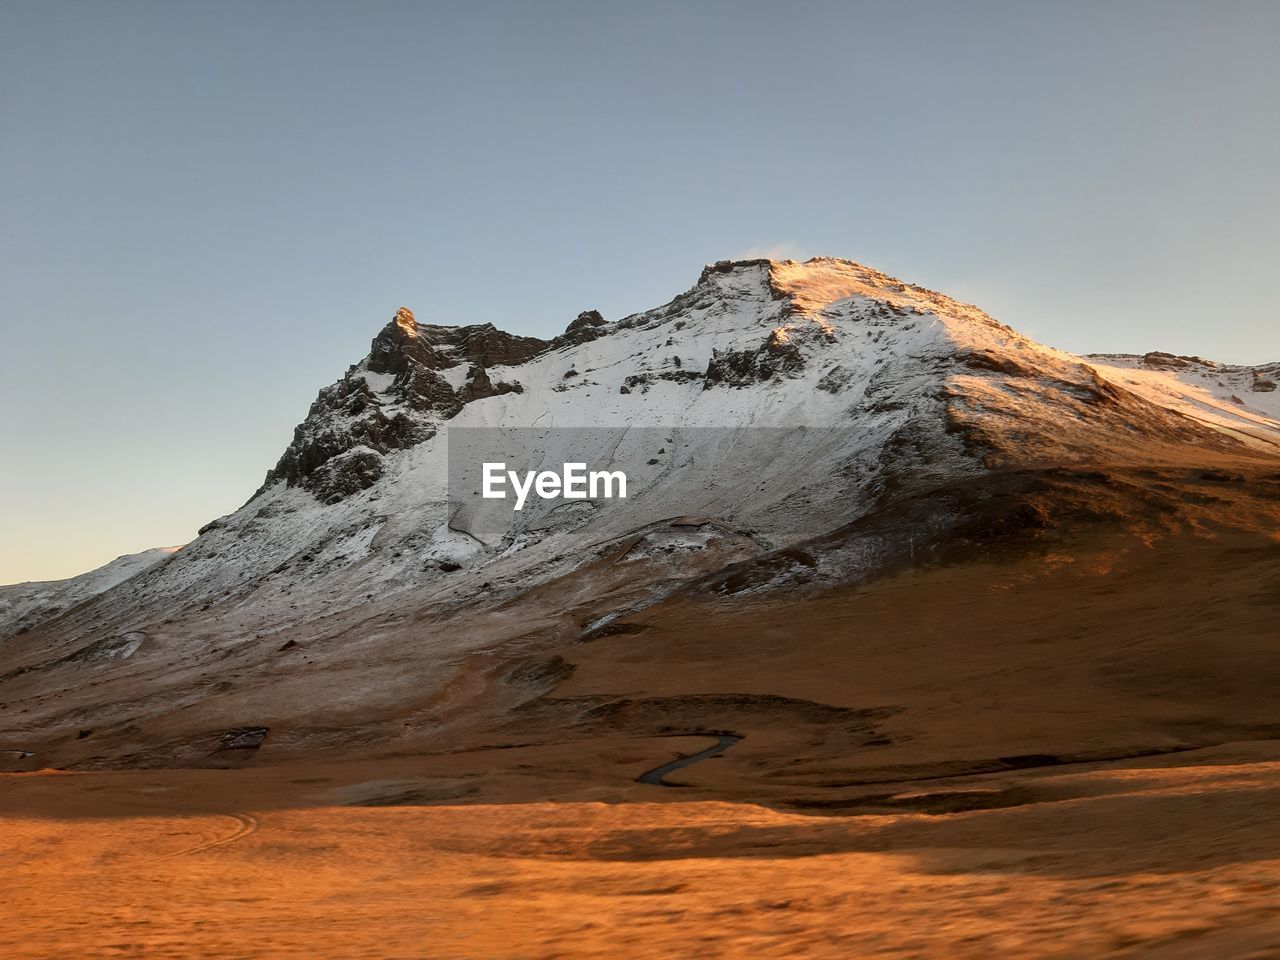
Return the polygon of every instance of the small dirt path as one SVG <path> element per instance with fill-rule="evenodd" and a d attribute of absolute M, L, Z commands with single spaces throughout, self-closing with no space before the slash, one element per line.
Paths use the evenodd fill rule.
<path fill-rule="evenodd" d="M 679 758 L 642 774 L 636 781 L 643 783 L 671 787 L 678 785 L 664 782 L 664 777 L 668 774 L 701 761 L 720 755 L 744 738 L 736 735 L 684 734 L 680 736 L 713 736 L 719 741 L 714 745 L 700 752 Z"/>

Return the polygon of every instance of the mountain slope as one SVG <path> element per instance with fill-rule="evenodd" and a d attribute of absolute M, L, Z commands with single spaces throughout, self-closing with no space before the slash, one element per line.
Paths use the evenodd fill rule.
<path fill-rule="evenodd" d="M 1280 449 L 1280 397 L 1277 388 L 1280 377 L 1280 362 L 1250 367 L 1221 364 L 1195 357 L 1180 357 L 1162 353 L 1149 353 L 1140 357 L 1129 355 L 1095 355 L 1087 358 L 1111 381 L 1158 405 L 1167 407 L 1263 449 Z"/>
<path fill-rule="evenodd" d="M 699 598 L 737 605 L 786 594 L 791 601 L 1016 542 L 1035 550 L 1091 525 L 1126 528 L 1147 541 L 1212 524 L 1254 527 L 1269 521 L 1280 426 L 1270 405 L 1267 368 L 1229 370 L 1221 375 L 1260 386 L 1226 411 L 1203 416 L 1178 371 L 1142 369 L 1122 358 L 1082 358 L 1036 344 L 972 307 L 847 261 L 820 258 L 806 262 L 726 261 L 705 269 L 694 287 L 659 308 L 611 322 L 588 310 L 552 340 L 510 336 L 494 328 L 420 325 L 405 308 L 374 339 L 370 353 L 320 395 L 262 487 L 241 509 L 212 523 L 173 559 L 0 646 L 0 681 L 24 715 L 8 736 L 70 762 L 198 762 L 215 752 L 226 730 L 264 727 L 280 756 L 355 741 L 376 749 L 424 749 L 473 742 L 537 705 L 562 681 L 562 644 L 619 630 L 638 612 Z M 505 455 L 515 463 L 547 464 L 572 456 L 600 466 L 626 465 L 634 492 L 624 501 L 567 508 L 538 502 L 497 524 L 449 487 L 449 452 L 476 428 L 501 428 Z M 86 666 L 83 652 L 124 637 L 141 638 L 110 668 Z M 1240 477 L 1245 490 L 1214 507 L 1201 489 Z M 67 743 L 67 730 L 96 730 L 84 743 Z M 557 707 L 545 716 L 552 729 L 565 722 Z"/>
<path fill-rule="evenodd" d="M 56 581 L 37 581 L 0 586 L 0 636 L 24 633 L 39 623 L 63 612 L 86 600 L 114 587 L 176 553 L 181 547 L 161 547 L 121 556 L 99 568 L 74 577 Z"/>

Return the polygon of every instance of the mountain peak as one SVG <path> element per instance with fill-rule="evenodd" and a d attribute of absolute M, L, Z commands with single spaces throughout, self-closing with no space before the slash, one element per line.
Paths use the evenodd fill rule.
<path fill-rule="evenodd" d="M 416 328 L 417 326 L 414 314 L 408 307 L 402 306 L 397 309 L 393 321 L 398 327 L 407 333 L 412 336 L 416 336 Z"/>
<path fill-rule="evenodd" d="M 957 319 L 977 320 L 984 325 L 999 325 L 977 308 L 927 288 L 907 283 L 877 269 L 850 259 L 826 256 L 816 256 L 803 261 L 760 258 L 717 261 L 704 267 L 695 288 L 738 297 L 765 294 L 769 300 L 786 301 L 788 313 L 813 317 L 840 301 L 861 298 L 912 313 L 944 313 Z"/>

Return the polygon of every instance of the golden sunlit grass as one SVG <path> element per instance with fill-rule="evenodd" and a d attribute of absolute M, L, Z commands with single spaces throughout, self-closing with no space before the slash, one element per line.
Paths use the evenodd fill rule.
<path fill-rule="evenodd" d="M 1280 791 L 1280 762 L 1058 774 L 1054 787 L 1074 796 L 1052 804 L 935 816 L 808 817 L 727 803 L 526 804 L 455 807 L 290 808 L 184 816 L 3 820 L 7 866 L 0 883 L 8 907 L 0 944 L 6 957 L 340 957 L 344 958 L 630 956 L 820 957 L 1169 956 L 1193 941 L 1210 956 L 1216 943 L 1266 945 L 1279 932 L 1280 834 L 1269 825 Z M 86 798 L 93 783 L 76 778 Z"/>

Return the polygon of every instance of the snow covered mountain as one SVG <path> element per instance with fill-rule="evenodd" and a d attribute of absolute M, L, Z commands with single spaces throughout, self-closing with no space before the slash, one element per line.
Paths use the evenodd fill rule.
<path fill-rule="evenodd" d="M 1246 366 L 1221 364 L 1195 357 L 1174 356 L 1166 353 L 1152 352 L 1142 356 L 1098 354 L 1087 357 L 1107 378 L 1153 403 L 1173 409 L 1255 446 L 1267 448 L 1276 439 L 1276 425 L 1280 420 L 1280 363 Z"/>
<path fill-rule="evenodd" d="M 0 586 L 0 636 L 26 632 L 40 622 L 57 615 L 119 584 L 177 552 L 181 547 L 156 548 L 121 556 L 99 568 L 71 578 L 55 581 L 36 581 Z"/>
<path fill-rule="evenodd" d="M 1162 355 L 1080 357 L 1037 344 L 968 305 L 848 261 L 820 257 L 806 262 L 728 261 L 706 267 L 694 287 L 658 308 L 611 322 L 587 310 L 552 340 L 513 336 L 490 326 L 446 327 L 419 323 L 404 307 L 373 340 L 370 353 L 320 394 L 264 484 L 239 511 L 210 523 L 182 551 L 0 647 L 0 672 L 17 695 L 47 698 L 80 681 L 65 668 L 66 657 L 108 637 L 145 636 L 129 653 L 134 676 L 153 676 L 159 712 L 183 703 L 195 730 L 216 678 L 255 668 L 284 645 L 325 641 L 324 664 L 362 663 L 360 679 L 275 687 L 277 701 L 320 696 L 351 710 L 408 695 L 402 664 L 431 662 L 431 683 L 443 690 L 464 658 L 540 630 L 590 632 L 681 587 L 754 564 L 751 583 L 776 588 L 798 564 L 787 551 L 839 535 L 841 547 L 809 551 L 799 563 L 807 577 L 833 583 L 865 575 L 909 544 L 912 552 L 972 529 L 974 512 L 954 497 L 955 490 L 996 491 L 996 478 L 1074 468 L 1272 461 L 1280 449 L 1278 366 L 1242 368 Z M 578 428 L 574 457 L 600 465 L 626 463 L 635 494 L 620 504 L 530 509 L 493 531 L 449 494 L 449 433 L 479 427 L 503 428 L 511 461 L 547 462 L 561 454 L 563 430 Z M 76 709 L 124 724 L 107 685 Z M 909 517 L 909 524 L 858 537 L 890 516 Z M 413 625 L 449 624 L 418 640 Z"/>

